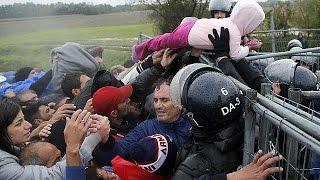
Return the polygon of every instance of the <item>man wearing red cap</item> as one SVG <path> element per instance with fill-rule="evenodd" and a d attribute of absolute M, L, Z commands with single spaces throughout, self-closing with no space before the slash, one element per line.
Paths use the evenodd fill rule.
<path fill-rule="evenodd" d="M 94 111 L 99 114 L 109 117 L 109 118 L 112 123 L 113 128 L 119 130 L 121 134 L 125 134 L 126 132 L 125 128 L 127 124 L 123 124 L 123 118 L 124 118 L 128 115 L 134 116 L 136 117 L 140 115 L 140 113 L 134 105 L 129 99 L 132 94 L 133 90 L 133 89 L 132 85 L 128 84 L 118 88 L 117 87 L 109 86 L 104 87 L 99 89 L 93 96 L 93 103 Z"/>
<path fill-rule="evenodd" d="M 157 79 L 161 77 L 161 74 L 165 71 L 165 67 L 169 65 L 177 55 L 173 50 L 167 49 L 162 51 L 160 63 L 156 64 L 151 68 L 141 73 L 132 84 L 128 84 L 121 87 L 106 86 L 101 88 L 93 94 L 93 107 L 95 112 L 104 116 L 108 116 L 111 123 L 111 127 L 123 135 L 127 133 L 137 125 L 139 121 L 146 119 L 142 117 L 140 109 L 137 104 L 138 103 L 144 104 L 144 101 L 147 95 L 152 92 L 151 86 Z"/>

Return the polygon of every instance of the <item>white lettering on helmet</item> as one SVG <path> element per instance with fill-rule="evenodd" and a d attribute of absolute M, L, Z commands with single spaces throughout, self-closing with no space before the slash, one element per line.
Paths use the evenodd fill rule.
<path fill-rule="evenodd" d="M 238 99 L 238 97 L 235 98 L 236 102 L 235 104 L 231 103 L 229 103 L 229 106 L 222 107 L 221 109 L 223 116 L 227 115 L 228 114 L 234 110 L 235 109 L 237 109 L 235 108 L 241 104 L 239 97 Z"/>
<path fill-rule="evenodd" d="M 221 88 L 221 91 L 223 95 L 227 96 L 228 95 L 228 91 L 224 88 Z"/>

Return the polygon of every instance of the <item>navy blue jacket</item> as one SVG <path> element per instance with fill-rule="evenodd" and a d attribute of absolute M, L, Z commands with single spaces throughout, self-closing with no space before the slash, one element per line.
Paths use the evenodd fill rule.
<path fill-rule="evenodd" d="M 190 134 L 191 126 L 190 122 L 182 117 L 179 117 L 179 119 L 172 123 L 166 123 L 160 122 L 157 118 L 153 119 L 146 120 L 142 122 L 128 133 L 125 137 L 117 141 L 110 137 L 108 143 L 101 145 L 93 151 L 93 155 L 95 162 L 101 166 L 111 166 L 111 161 L 116 155 L 120 155 L 123 158 L 129 158 L 130 146 L 133 143 L 137 142 L 141 139 L 145 137 L 153 135 L 159 133 L 166 134 L 172 138 L 179 147 L 183 144 L 190 140 Z"/>
<path fill-rule="evenodd" d="M 189 121 L 181 116 L 180 115 L 179 119 L 172 123 L 165 123 L 158 120 L 157 118 L 144 121 L 137 126 L 133 129 L 123 138 L 116 142 L 115 141 L 115 145 L 114 150 L 115 154 L 119 155 L 124 158 L 128 158 L 128 153 L 130 150 L 129 148 L 131 144 L 136 142 L 145 137 L 160 133 L 162 134 L 166 134 L 171 137 L 178 146 L 178 147 L 190 140 L 190 133 L 191 125 Z"/>

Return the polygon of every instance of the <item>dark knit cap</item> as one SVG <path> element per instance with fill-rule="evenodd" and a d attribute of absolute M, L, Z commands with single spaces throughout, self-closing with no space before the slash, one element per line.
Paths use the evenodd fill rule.
<path fill-rule="evenodd" d="M 93 81 L 91 89 L 91 96 L 99 89 L 103 87 L 108 86 L 120 87 L 124 85 L 121 81 L 117 80 L 109 71 L 105 70 L 101 70 L 97 72 L 93 79 Z"/>
<path fill-rule="evenodd" d="M 151 136 L 146 137 L 131 145 L 129 154 L 130 161 L 134 161 L 138 166 L 147 171 L 161 176 L 169 176 L 173 175 L 177 154 L 177 147 L 174 141 L 167 135 L 156 134 Z"/>

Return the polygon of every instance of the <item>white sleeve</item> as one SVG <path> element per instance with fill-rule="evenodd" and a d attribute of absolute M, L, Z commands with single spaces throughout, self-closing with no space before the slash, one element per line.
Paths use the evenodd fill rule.
<path fill-rule="evenodd" d="M 133 68 L 125 77 L 120 80 L 125 84 L 129 84 L 127 83 L 134 81 L 139 74 L 138 70 L 136 69 L 138 68 Z"/>
<path fill-rule="evenodd" d="M 245 57 L 249 54 L 249 47 L 247 46 L 240 46 L 242 45 L 239 46 L 233 50 L 231 52 L 231 47 L 230 50 L 230 57 L 234 60 L 239 60 Z"/>

